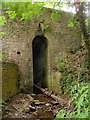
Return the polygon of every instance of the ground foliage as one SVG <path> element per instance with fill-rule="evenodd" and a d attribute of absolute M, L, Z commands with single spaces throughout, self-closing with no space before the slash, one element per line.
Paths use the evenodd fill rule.
<path fill-rule="evenodd" d="M 90 111 L 90 107 L 89 100 L 90 102 L 89 87 L 89 78 L 88 74 L 89 74 L 88 68 L 88 64 L 87 53 L 84 47 L 84 45 L 82 48 L 78 50 L 74 50 L 69 53 L 64 57 L 59 59 L 57 63 L 59 69 L 58 69 L 61 74 L 60 83 L 62 87 L 62 93 L 64 94 L 69 93 L 71 97 L 71 101 L 70 106 L 65 109 L 60 110 L 58 114 L 57 113 L 56 118 L 88 118 L 88 116 Z"/>
<path fill-rule="evenodd" d="M 72 50 L 68 55 L 63 58 L 58 59 L 58 69 L 61 74 L 60 83 L 62 87 L 62 93 L 64 93 L 69 92 L 71 95 L 71 104 L 69 108 L 60 110 L 58 114 L 57 113 L 56 118 L 87 118 L 88 116 L 88 112 L 90 112 L 89 97 L 90 97 L 88 91 L 88 60 L 86 59 L 87 54 L 86 53 L 85 54 L 83 49 L 79 49 L 81 50 Z M 26 21 L 30 20 L 34 21 L 42 14 L 43 10 L 44 3 L 36 3 L 32 4 L 31 2 L 19 3 L 20 2 L 16 3 L 8 2 L 2 4 L 6 7 L 8 7 L 8 9 L 6 12 L 11 20 L 18 16 L 19 17 L 19 21 L 25 20 Z M 70 20 L 70 25 L 69 23 L 68 27 L 72 27 L 77 25 L 78 21 L 77 22 L 79 16 L 74 16 L 73 19 Z M 58 16 L 56 11 L 53 11 L 51 14 L 51 19 L 53 20 L 57 19 Z M 0 16 L 0 21 L 2 25 L 6 24 L 7 22 L 5 16 Z M 87 19 L 86 20 L 84 19 L 85 26 L 88 26 Z M 81 33 L 83 31 L 79 25 L 78 29 Z M 4 35 L 3 31 L 1 34 Z M 60 5 L 59 2 L 58 5 Z M 78 62 L 75 62 L 76 61 Z"/>
<path fill-rule="evenodd" d="M 88 83 L 81 82 L 81 83 L 74 84 L 70 90 L 71 98 L 72 98 L 71 101 L 71 107 L 70 105 L 71 109 L 70 108 L 68 109 L 64 109 L 60 110 L 58 114 L 57 113 L 56 118 L 88 118 L 89 116 L 88 117 L 90 110 L 90 106 L 89 102 L 90 98 L 88 91 Z"/>

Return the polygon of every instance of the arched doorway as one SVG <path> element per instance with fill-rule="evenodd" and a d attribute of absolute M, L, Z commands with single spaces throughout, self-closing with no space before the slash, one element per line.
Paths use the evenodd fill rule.
<path fill-rule="evenodd" d="M 47 60 L 48 46 L 48 42 L 47 38 L 42 35 L 42 36 L 39 35 L 37 36 L 33 39 L 32 45 L 33 59 L 33 83 L 39 86 L 43 87 L 47 87 Z"/>

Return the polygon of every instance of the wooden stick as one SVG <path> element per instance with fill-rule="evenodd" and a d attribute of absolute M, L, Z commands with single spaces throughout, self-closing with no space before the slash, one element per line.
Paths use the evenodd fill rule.
<path fill-rule="evenodd" d="M 68 102 L 61 98 L 51 93 L 51 91 L 48 91 L 43 88 L 40 87 L 34 84 L 34 86 L 40 90 L 46 95 L 52 98 L 58 102 L 59 103 L 64 104 L 68 104 Z"/>
<path fill-rule="evenodd" d="M 11 106 L 18 111 L 19 111 L 19 108 L 13 105 Z"/>

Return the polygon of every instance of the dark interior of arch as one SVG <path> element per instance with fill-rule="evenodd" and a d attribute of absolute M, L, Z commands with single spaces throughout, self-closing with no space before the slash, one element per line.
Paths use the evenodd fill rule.
<path fill-rule="evenodd" d="M 43 36 L 38 36 L 40 35 L 36 36 L 33 40 L 32 44 L 33 56 L 33 83 L 41 87 L 47 87 L 47 46 L 48 48 L 47 38 Z M 35 87 L 34 90 L 35 93 L 37 91 Z"/>

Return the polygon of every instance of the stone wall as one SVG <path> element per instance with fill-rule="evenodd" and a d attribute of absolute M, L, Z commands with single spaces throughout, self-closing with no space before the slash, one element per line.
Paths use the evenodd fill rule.
<path fill-rule="evenodd" d="M 9 99 L 10 97 L 16 94 L 17 94 L 18 90 L 18 66 L 16 64 L 10 63 L 5 62 L 4 64 L 4 62 L 2 63 L 0 63 L 0 66 L 2 64 L 2 91 L 3 95 L 2 93 L 2 99 L 5 100 Z"/>
<path fill-rule="evenodd" d="M 3 39 L 3 61 L 11 62 L 17 64 L 19 68 L 19 81 L 20 87 L 19 85 L 20 90 L 25 92 L 27 91 L 32 92 L 33 84 L 33 63 L 32 44 L 33 40 L 36 36 L 36 32 L 38 28 L 39 23 L 39 19 L 38 22 L 31 22 L 25 23 L 24 21 L 20 22 L 16 20 L 12 21 L 13 20 L 8 20 L 7 24 L 4 26 L 3 27 L 3 31 L 5 31 L 5 36 L 4 34 L 2 41 Z M 48 63 L 48 72 L 47 70 L 48 76 L 48 82 L 47 86 L 52 89 L 57 93 L 60 93 L 59 80 L 59 78 L 56 78 L 56 82 L 55 79 L 56 73 L 53 72 L 53 67 L 52 67 L 54 63 L 56 58 L 62 56 L 61 53 L 64 53 L 72 49 L 72 48 L 75 49 L 79 47 L 81 43 L 81 39 L 80 36 L 77 36 L 74 28 L 69 28 L 68 25 L 71 15 L 64 12 L 60 13 L 60 18 L 56 21 L 54 21 L 50 20 L 50 11 L 45 11 L 45 12 L 42 16 L 45 22 L 49 22 L 50 24 L 50 25 L 49 29 L 45 32 L 45 37 L 47 38 L 48 42 Z M 58 85 L 58 86 L 56 85 L 57 83 Z M 55 89 L 56 87 L 56 91 Z"/>

